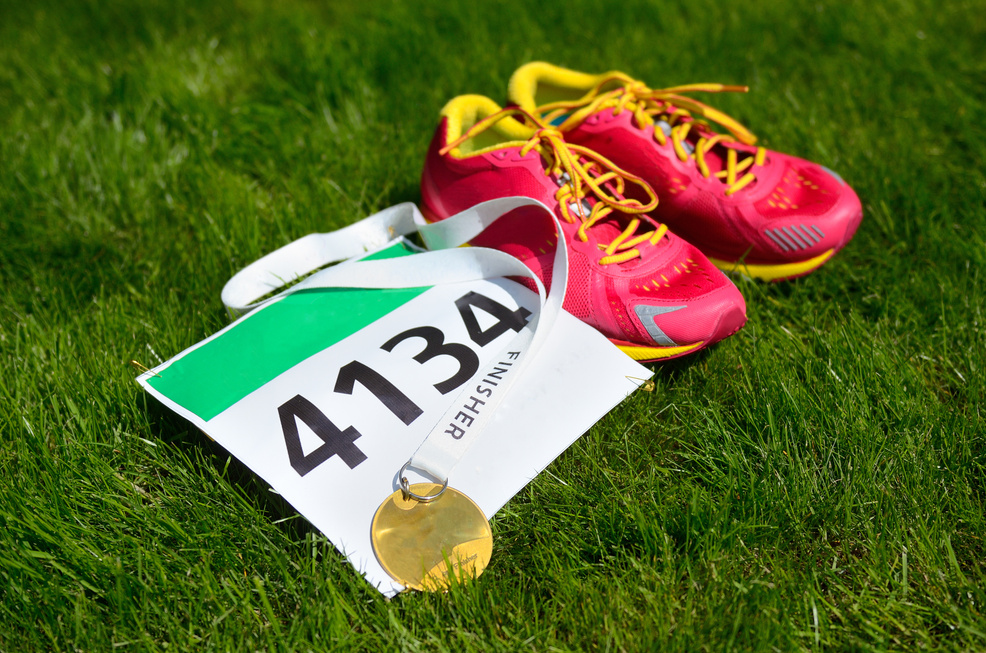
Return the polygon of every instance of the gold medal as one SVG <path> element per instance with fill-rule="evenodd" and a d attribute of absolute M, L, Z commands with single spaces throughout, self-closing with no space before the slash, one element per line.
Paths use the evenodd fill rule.
<path fill-rule="evenodd" d="M 467 580 L 479 576 L 487 566 L 492 552 L 492 533 L 487 519 L 480 508 L 465 495 L 452 488 L 443 489 L 441 484 L 419 483 L 409 486 L 411 494 L 423 496 L 440 496 L 434 500 L 424 501 L 407 496 L 402 489 L 390 495 L 377 510 L 371 526 L 371 537 L 376 557 L 382 566 L 394 579 L 408 587 L 419 590 L 435 591 L 447 588 L 450 584 L 450 574 L 459 580 Z"/>

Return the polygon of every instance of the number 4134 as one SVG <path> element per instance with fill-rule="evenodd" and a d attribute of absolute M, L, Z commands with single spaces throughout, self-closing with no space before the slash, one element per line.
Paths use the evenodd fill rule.
<path fill-rule="evenodd" d="M 300 476 L 304 476 L 333 456 L 338 456 L 351 470 L 368 458 L 354 442 L 363 435 L 353 426 L 340 429 L 310 401 L 299 394 L 288 400 L 277 409 L 290 464 Z M 471 341 L 482 348 L 509 330 L 518 332 L 526 326 L 531 312 L 522 307 L 513 310 L 482 294 L 471 291 L 454 301 Z M 403 341 L 416 338 L 424 341 L 425 347 L 411 359 L 421 364 L 440 356 L 450 356 L 458 362 L 458 368 L 452 376 L 433 385 L 443 396 L 458 388 L 475 375 L 480 365 L 479 356 L 466 344 L 446 342 L 444 333 L 434 326 L 420 326 L 403 331 L 381 345 L 381 349 L 390 352 Z M 353 360 L 339 369 L 334 389 L 335 393 L 352 395 L 356 382 L 369 390 L 385 407 L 408 426 L 423 414 L 422 409 L 383 375 L 357 360 Z M 303 451 L 296 419 L 305 423 L 324 443 L 307 454 Z M 479 309 L 493 316 L 497 321 L 485 329 L 481 327 L 473 309 Z"/>

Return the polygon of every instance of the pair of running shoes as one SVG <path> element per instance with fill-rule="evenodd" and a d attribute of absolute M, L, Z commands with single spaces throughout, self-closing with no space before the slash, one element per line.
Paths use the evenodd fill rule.
<path fill-rule="evenodd" d="M 421 183 L 423 213 L 430 222 L 444 219 L 485 200 L 516 195 L 531 197 L 549 206 L 560 219 L 569 251 L 569 282 L 563 308 L 600 331 L 630 357 L 643 362 L 677 357 L 700 350 L 738 331 L 747 321 L 744 297 L 723 271 L 736 271 L 757 279 L 775 281 L 807 275 L 825 263 L 853 237 L 863 215 L 857 194 L 835 172 L 815 163 L 755 146 L 756 137 L 731 117 L 686 95 L 695 92 L 746 91 L 745 87 L 699 84 L 654 90 L 618 71 L 593 76 L 538 61 L 520 67 L 509 80 L 507 109 L 481 95 L 455 97 L 442 109 L 440 122 L 428 152 Z M 556 236 L 554 226 L 519 209 L 496 223 L 472 243 L 496 248 L 520 258 L 548 284 Z M 728 135 L 711 130 L 710 122 L 727 129 Z"/>

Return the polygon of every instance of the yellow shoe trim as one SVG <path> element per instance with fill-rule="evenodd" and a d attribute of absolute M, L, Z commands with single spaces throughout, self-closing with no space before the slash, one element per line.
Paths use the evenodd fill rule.
<path fill-rule="evenodd" d="M 716 267 L 726 272 L 738 271 L 750 277 L 766 281 L 781 280 L 806 274 L 821 266 L 834 255 L 835 250 L 831 249 L 818 256 L 801 262 L 772 265 L 752 264 L 741 262 L 728 262 L 709 257 L 709 261 L 713 263 Z"/>
<path fill-rule="evenodd" d="M 621 346 L 617 345 L 618 348 L 633 359 L 639 361 L 646 361 L 655 360 L 677 356 L 692 351 L 701 347 L 704 343 L 704 340 L 694 344 L 672 347 Z"/>
<path fill-rule="evenodd" d="M 604 80 L 613 75 L 616 71 L 597 75 L 588 74 L 556 66 L 545 62 L 535 61 L 522 66 L 515 71 L 508 83 L 508 97 L 522 108 L 534 113 L 539 105 L 551 102 L 566 100 L 576 100 Z M 539 98 L 535 98 L 536 93 L 540 94 Z"/>
<path fill-rule="evenodd" d="M 507 146 L 522 146 L 534 133 L 534 129 L 526 126 L 511 116 L 507 116 L 487 129 L 464 142 L 450 152 L 455 157 L 473 156 Z M 502 110 L 500 106 L 489 98 L 479 95 L 463 95 L 452 99 L 441 109 L 440 116 L 447 118 L 446 129 L 447 142 L 452 143 L 458 139 L 478 122 Z"/>

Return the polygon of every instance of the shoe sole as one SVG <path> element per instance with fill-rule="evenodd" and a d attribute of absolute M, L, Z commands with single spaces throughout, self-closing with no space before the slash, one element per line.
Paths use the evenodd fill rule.
<path fill-rule="evenodd" d="M 708 257 L 710 262 L 722 271 L 729 273 L 738 272 L 755 279 L 766 281 L 782 281 L 806 275 L 814 271 L 834 256 L 837 250 L 833 248 L 820 255 L 804 261 L 773 265 L 745 263 L 741 261 L 731 262 Z"/>
<path fill-rule="evenodd" d="M 695 351 L 701 348 L 705 345 L 704 340 L 693 344 L 671 347 L 659 347 L 643 346 L 612 339 L 608 340 L 624 353 L 633 359 L 639 362 L 651 362 L 679 357 Z"/>
<path fill-rule="evenodd" d="M 643 345 L 611 338 L 607 338 L 611 343 L 630 357 L 640 363 L 661 362 L 693 353 L 699 350 L 717 343 L 737 333 L 748 322 L 744 310 L 740 318 L 734 322 L 735 326 L 727 332 L 715 332 L 710 339 L 689 344 L 666 347 Z"/>
<path fill-rule="evenodd" d="M 852 220 L 839 244 L 835 247 L 818 256 L 803 261 L 783 264 L 752 264 L 739 261 L 731 262 L 707 257 L 717 268 L 727 273 L 740 272 L 752 278 L 770 282 L 777 282 L 805 276 L 820 267 L 830 259 L 852 239 L 859 227 L 863 216 L 861 209 Z"/>

